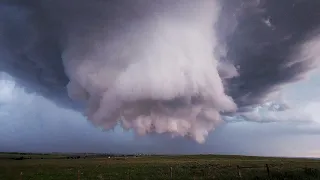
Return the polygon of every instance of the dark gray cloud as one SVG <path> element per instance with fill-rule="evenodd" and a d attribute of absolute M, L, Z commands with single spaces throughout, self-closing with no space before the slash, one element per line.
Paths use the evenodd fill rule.
<path fill-rule="evenodd" d="M 6 72 L 12 75 L 17 83 L 26 88 L 27 92 L 35 92 L 54 100 L 61 105 L 66 104 L 70 107 L 74 104 L 68 103 L 69 99 L 66 93 L 65 87 L 68 81 L 67 77 L 64 72 L 58 39 L 53 22 L 46 18 L 45 12 L 41 12 L 40 2 L 34 1 L 20 1 L 1 1 L 0 4 L 1 23 L 0 32 L 1 71 Z"/>
<path fill-rule="evenodd" d="M 228 54 L 227 58 L 235 64 L 240 66 L 239 71 L 240 76 L 230 80 L 231 88 L 229 93 L 234 97 L 238 104 L 249 105 L 253 103 L 260 103 L 264 96 L 275 89 L 280 85 L 297 80 L 306 72 L 315 67 L 306 57 L 295 57 L 291 56 L 299 51 L 299 45 L 303 43 L 313 36 L 319 34 L 318 28 L 320 23 L 318 10 L 320 6 L 320 2 L 316 0 L 286 0 L 282 1 L 272 0 L 266 0 L 257 5 L 253 4 L 244 8 L 246 5 L 242 3 L 232 7 L 228 12 L 235 12 L 239 14 L 236 21 L 238 24 L 227 39 Z"/>

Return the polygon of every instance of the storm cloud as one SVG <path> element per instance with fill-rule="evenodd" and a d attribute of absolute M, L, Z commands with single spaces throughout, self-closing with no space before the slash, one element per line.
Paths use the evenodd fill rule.
<path fill-rule="evenodd" d="M 0 1 L 0 36 L 1 70 L 11 75 L 17 83 L 29 92 L 35 93 L 51 100 L 61 107 L 74 109 L 85 113 L 89 120 L 96 125 L 109 129 L 117 125 L 119 120 L 125 129 L 134 129 L 137 134 L 144 134 L 156 132 L 189 137 L 203 143 L 210 131 L 223 122 L 221 114 L 233 114 L 242 111 L 252 111 L 254 107 L 269 101 L 269 95 L 288 83 L 300 80 L 317 65 L 319 35 L 318 31 L 320 23 L 319 14 L 320 2 L 316 0 L 269 0 L 264 1 L 250 0 L 237 1 L 233 0 L 202 0 L 198 1 L 186 0 L 171 1 L 167 0 L 152 1 L 142 0 L 133 1 L 127 0 L 74 0 L 64 1 L 34 0 L 24 1 Z"/>

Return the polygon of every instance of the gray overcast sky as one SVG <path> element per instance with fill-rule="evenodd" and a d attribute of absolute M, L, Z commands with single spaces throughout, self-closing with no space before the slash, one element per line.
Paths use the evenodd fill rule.
<path fill-rule="evenodd" d="M 320 145 L 317 143 L 320 136 L 320 126 L 316 123 L 311 124 L 286 122 L 262 123 L 248 122 L 228 123 L 221 126 L 211 133 L 205 144 L 198 144 L 192 141 L 181 138 L 172 138 L 165 135 L 153 135 L 142 137 L 136 137 L 130 132 L 125 132 L 119 128 L 115 128 L 113 131 L 103 132 L 98 128 L 93 127 L 80 113 L 58 107 L 49 101 L 43 98 L 33 94 L 28 94 L 18 87 L 14 87 L 14 83 L 9 80 L 7 76 L 3 76 L 1 83 L 0 94 L 0 151 L 65 152 L 107 152 L 130 153 L 138 152 L 149 153 L 210 153 L 233 154 L 259 155 L 276 156 L 320 156 Z M 312 100 L 312 97 L 316 97 L 320 89 L 317 79 L 318 75 L 316 74 L 308 80 L 289 86 L 283 91 L 287 94 L 286 99 L 296 102 L 304 102 L 304 111 L 318 118 L 317 108 L 319 110 L 320 104 L 317 99 Z"/>

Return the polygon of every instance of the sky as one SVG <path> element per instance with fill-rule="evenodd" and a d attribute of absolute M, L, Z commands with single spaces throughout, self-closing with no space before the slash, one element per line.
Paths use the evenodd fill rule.
<path fill-rule="evenodd" d="M 244 122 L 226 123 L 218 127 L 215 131 L 211 132 L 205 144 L 199 144 L 193 141 L 182 138 L 174 138 L 164 135 L 135 136 L 132 132 L 127 132 L 118 127 L 110 131 L 103 131 L 98 128 L 93 126 L 81 113 L 59 107 L 50 101 L 42 97 L 35 94 L 29 94 L 10 80 L 10 76 L 2 74 L 0 93 L 0 151 L 52 152 L 72 152 L 129 153 L 192 154 L 197 153 L 237 154 L 248 155 L 277 156 L 320 157 L 320 144 L 317 143 L 320 136 L 320 125 L 313 123 L 276 122 L 268 123 Z M 304 104 L 305 111 L 317 118 L 317 110 L 320 106 L 320 101 L 312 97 L 317 97 L 320 87 L 318 79 L 320 74 L 316 73 L 308 79 L 288 86 L 283 91 L 286 95 L 286 99 L 296 103 Z"/>
<path fill-rule="evenodd" d="M 318 11 L 320 6 L 320 1 L 297 0 L 287 1 L 270 0 L 266 1 L 227 0 L 139 1 L 123 0 L 119 1 L 63 0 L 49 1 L 45 0 L 13 1 L 8 0 L 0 3 L 0 119 L 0 151 L 57 152 L 149 153 L 173 154 L 195 154 L 204 153 L 279 156 L 320 157 L 320 146 L 317 142 L 320 134 L 320 116 L 318 112 L 320 101 L 318 94 L 320 87 L 320 70 L 316 69 L 313 74 L 306 75 L 319 61 L 320 44 Z M 125 132 L 122 128 L 131 129 Z M 114 128 L 108 131 L 101 130 Z"/>

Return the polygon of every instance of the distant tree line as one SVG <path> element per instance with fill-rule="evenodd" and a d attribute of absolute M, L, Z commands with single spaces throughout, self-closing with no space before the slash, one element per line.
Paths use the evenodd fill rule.
<path fill-rule="evenodd" d="M 23 153 L 15 152 L 1 153 L 0 151 L 0 159 L 7 159 L 18 160 L 37 159 L 73 159 L 100 158 L 126 158 L 133 157 L 150 156 L 154 156 L 150 154 L 125 154 L 105 153 L 57 153 Z"/>

